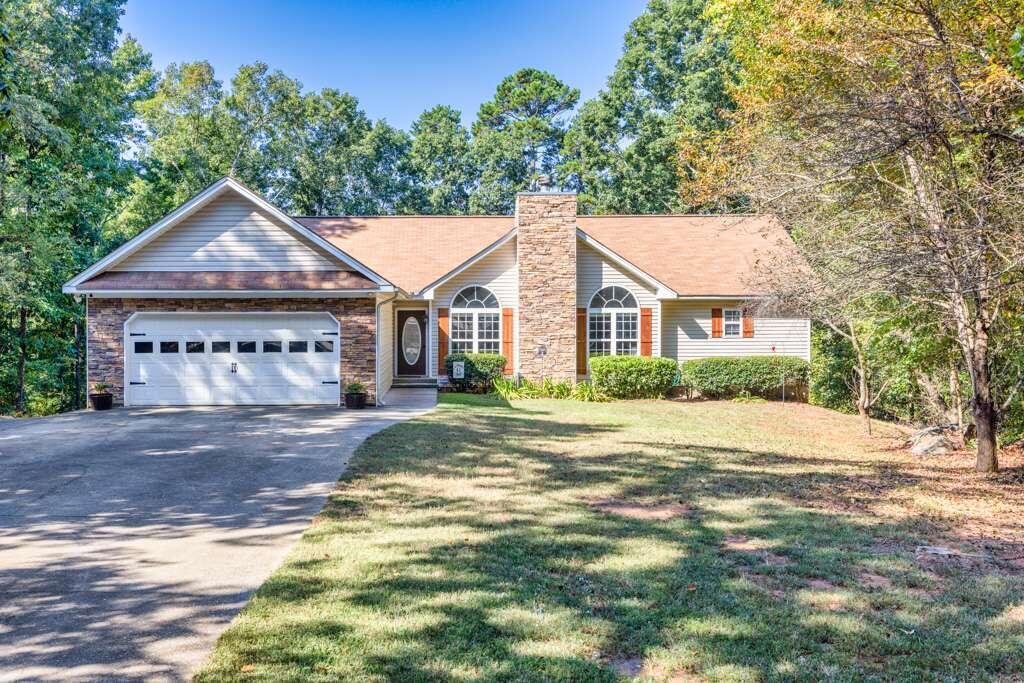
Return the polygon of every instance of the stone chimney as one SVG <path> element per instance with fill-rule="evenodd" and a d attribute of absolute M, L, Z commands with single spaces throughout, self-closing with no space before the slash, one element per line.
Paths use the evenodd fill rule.
<path fill-rule="evenodd" d="M 576 330 L 577 198 L 575 194 L 550 192 L 516 194 L 516 214 L 519 286 L 519 316 L 520 372 L 527 379 L 538 380 L 548 377 L 558 380 L 576 380 Z"/>

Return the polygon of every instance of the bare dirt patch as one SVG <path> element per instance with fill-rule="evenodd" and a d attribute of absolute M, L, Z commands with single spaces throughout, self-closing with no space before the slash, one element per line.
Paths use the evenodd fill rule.
<path fill-rule="evenodd" d="M 591 507 L 602 512 L 631 519 L 655 521 L 667 521 L 672 519 L 691 515 L 694 511 L 689 506 L 678 501 L 664 501 L 648 502 L 630 501 L 622 499 L 601 499 L 589 502 Z"/>
<path fill-rule="evenodd" d="M 861 586 L 869 588 L 882 589 L 887 589 L 892 587 L 892 583 L 891 579 L 881 575 L 869 572 L 863 572 L 859 574 L 858 579 Z"/>
<path fill-rule="evenodd" d="M 754 572 L 741 571 L 740 576 L 748 581 L 761 591 L 769 595 L 774 598 L 781 598 L 786 595 L 785 591 L 777 588 L 771 577 Z"/>
<path fill-rule="evenodd" d="M 764 545 L 763 541 L 756 539 L 751 539 L 746 536 L 740 535 L 733 535 L 724 537 L 722 545 L 724 549 L 740 552 L 755 552 L 761 549 Z"/>

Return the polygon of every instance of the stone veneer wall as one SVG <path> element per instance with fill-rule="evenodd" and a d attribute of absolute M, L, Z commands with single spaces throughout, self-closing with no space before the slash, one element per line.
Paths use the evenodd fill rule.
<path fill-rule="evenodd" d="M 87 387 L 99 381 L 110 385 L 116 405 L 124 404 L 124 352 L 123 339 L 125 322 L 134 312 L 329 312 L 340 321 L 340 392 L 348 382 L 358 381 L 366 385 L 370 401 L 376 401 L 375 371 L 376 333 L 375 302 L 370 298 L 344 299 L 313 298 L 309 299 L 269 298 L 263 299 L 126 299 L 88 298 L 87 303 Z"/>
<path fill-rule="evenodd" d="M 516 196 L 516 214 L 519 279 L 519 315 L 520 371 L 524 377 L 535 381 L 549 376 L 553 379 L 575 381 L 576 375 L 576 257 L 577 203 L 576 195 L 560 193 L 521 193 Z M 546 349 L 544 356 L 539 353 L 541 347 Z"/>

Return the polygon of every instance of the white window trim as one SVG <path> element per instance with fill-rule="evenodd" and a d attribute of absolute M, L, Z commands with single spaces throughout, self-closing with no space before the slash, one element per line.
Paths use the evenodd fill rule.
<path fill-rule="evenodd" d="M 743 338 L 743 311 L 739 308 L 722 308 L 722 337 L 725 338 L 734 339 Z M 736 334 L 728 334 L 727 313 L 732 312 L 737 313 L 739 317 L 738 326 Z"/>
<path fill-rule="evenodd" d="M 621 285 L 607 285 L 599 288 L 592 293 L 588 303 L 593 303 L 594 299 L 598 293 L 612 286 L 616 286 L 626 291 L 638 305 L 634 308 L 596 308 L 588 306 L 586 332 L 587 330 L 586 349 L 588 364 L 591 356 L 590 348 L 592 341 L 606 341 L 604 340 L 593 340 L 591 336 L 591 315 L 611 314 L 610 326 L 611 325 L 609 341 L 610 345 L 610 355 L 640 355 L 640 338 L 641 334 L 640 325 L 640 312 L 639 299 L 633 291 Z M 619 314 L 634 314 L 636 318 L 636 337 L 622 340 L 636 343 L 636 354 L 619 354 L 617 349 L 619 340 L 617 319 Z"/>
<path fill-rule="evenodd" d="M 588 361 L 591 355 L 590 346 L 592 341 L 608 341 L 610 345 L 610 353 L 605 355 L 625 355 L 636 356 L 640 355 L 640 308 L 595 308 L 588 309 L 587 322 L 587 351 Z M 606 340 L 596 340 L 591 337 L 590 322 L 592 315 L 610 314 L 610 337 Z M 619 339 L 617 320 L 618 316 L 623 314 L 631 314 L 636 316 L 636 337 Z M 633 354 L 620 354 L 617 347 L 619 341 L 630 342 L 636 342 L 637 352 Z"/>
<path fill-rule="evenodd" d="M 485 285 L 475 284 L 470 284 L 459 288 L 451 297 L 450 304 L 458 297 L 461 292 L 474 287 L 485 290 L 491 294 L 498 303 L 498 308 L 456 308 L 449 306 L 449 353 L 480 353 L 479 346 L 481 341 L 497 343 L 497 349 L 494 353 L 501 354 L 503 335 L 503 320 L 501 303 L 494 291 Z M 497 316 L 498 326 L 496 339 L 481 340 L 479 336 L 479 325 L 478 318 L 479 314 L 492 314 Z M 454 315 L 468 314 L 472 315 L 472 339 L 454 339 Z M 471 351 L 454 351 L 454 343 L 464 343 L 471 342 Z"/>

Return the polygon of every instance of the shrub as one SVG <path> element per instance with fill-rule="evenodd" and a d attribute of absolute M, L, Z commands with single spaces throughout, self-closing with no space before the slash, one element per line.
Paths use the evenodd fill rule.
<path fill-rule="evenodd" d="M 590 359 L 590 374 L 597 390 L 613 398 L 663 398 L 675 383 L 678 373 L 678 367 L 675 361 L 665 358 L 634 356 L 603 356 Z"/>
<path fill-rule="evenodd" d="M 507 360 L 499 354 L 477 353 L 454 353 L 445 356 L 445 366 L 450 383 L 459 390 L 489 391 L 495 379 L 501 378 Z M 465 365 L 464 379 L 459 380 L 453 379 L 453 362 L 462 361 Z"/>
<path fill-rule="evenodd" d="M 563 382 L 557 382 L 548 378 L 538 383 L 534 383 L 524 379 L 519 381 L 497 377 L 493 382 L 493 391 L 506 400 L 513 400 L 529 398 L 543 398 L 568 399 L 586 402 L 602 402 L 608 399 L 591 384 L 586 382 L 574 384 L 567 381 Z"/>
<path fill-rule="evenodd" d="M 809 364 L 802 359 L 788 356 L 751 356 L 747 357 L 724 357 L 708 358 L 686 361 L 681 364 L 680 384 L 688 390 L 698 392 L 702 397 L 711 399 L 730 398 L 746 394 L 766 398 L 774 398 L 780 396 L 782 378 L 785 373 L 787 397 L 803 396 L 808 380 Z"/>

